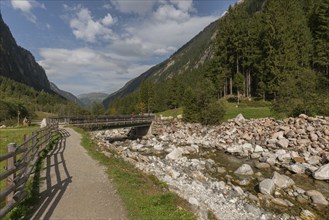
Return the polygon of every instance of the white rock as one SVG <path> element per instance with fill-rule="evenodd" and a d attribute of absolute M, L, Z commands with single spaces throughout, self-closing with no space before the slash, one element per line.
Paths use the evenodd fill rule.
<path fill-rule="evenodd" d="M 275 185 L 272 179 L 265 179 L 259 183 L 259 189 L 261 193 L 266 194 L 272 195 L 273 192 L 275 188 Z"/>
<path fill-rule="evenodd" d="M 178 148 L 174 148 L 174 150 L 170 152 L 170 153 L 166 155 L 166 159 L 175 160 L 180 159 L 178 158 L 182 157 L 183 150 L 182 152 L 182 150 Z"/>
<path fill-rule="evenodd" d="M 263 152 L 263 148 L 261 146 L 257 145 L 256 145 L 254 149 L 255 154 L 256 153 L 261 152 Z"/>
<path fill-rule="evenodd" d="M 281 138 L 283 139 L 278 140 L 276 144 L 280 147 L 283 148 L 287 148 L 289 145 L 289 140 L 285 138 Z"/>
<path fill-rule="evenodd" d="M 47 126 L 47 119 L 46 118 L 42 118 L 44 119 L 41 121 L 40 128 L 43 128 Z"/>
<path fill-rule="evenodd" d="M 240 145 L 234 145 L 232 146 L 231 146 L 227 148 L 227 152 L 232 153 L 241 153 L 242 151 L 242 146 Z"/>
<path fill-rule="evenodd" d="M 303 174 L 305 172 L 305 168 L 302 164 L 296 163 L 297 164 L 290 165 L 288 168 L 289 170 L 297 174 Z"/>
<path fill-rule="evenodd" d="M 313 173 L 313 177 L 316 179 L 321 180 L 329 180 L 329 163 L 327 164 L 322 166 L 317 170 Z"/>
<path fill-rule="evenodd" d="M 285 175 L 282 175 L 275 171 L 273 174 L 272 180 L 276 186 L 278 186 L 280 188 L 287 188 L 295 184 L 295 182 L 289 177 Z"/>
<path fill-rule="evenodd" d="M 190 199 L 188 200 L 190 204 L 194 205 L 198 207 L 199 205 L 199 203 L 197 199 L 193 197 L 190 197 L 192 198 L 188 198 Z"/>
<path fill-rule="evenodd" d="M 242 164 L 234 173 L 238 175 L 253 175 L 254 173 L 250 165 L 248 164 Z"/>

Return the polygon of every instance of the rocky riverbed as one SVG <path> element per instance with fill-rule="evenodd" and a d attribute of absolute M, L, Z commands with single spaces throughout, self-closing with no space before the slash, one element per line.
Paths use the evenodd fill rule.
<path fill-rule="evenodd" d="M 156 176 L 168 184 L 170 190 L 175 192 L 190 203 L 200 219 L 207 219 L 209 210 L 217 219 L 329 219 L 329 117 L 309 117 L 301 114 L 298 118 L 289 118 L 282 120 L 276 120 L 269 118 L 253 120 L 246 120 L 241 115 L 234 119 L 217 126 L 203 126 L 199 124 L 184 123 L 176 119 L 160 120 L 155 121 L 152 128 L 152 135 L 136 140 L 125 139 L 128 129 L 122 129 L 93 132 L 93 138 L 98 144 L 99 150 L 110 157 L 116 155 L 133 164 L 142 171 Z"/>

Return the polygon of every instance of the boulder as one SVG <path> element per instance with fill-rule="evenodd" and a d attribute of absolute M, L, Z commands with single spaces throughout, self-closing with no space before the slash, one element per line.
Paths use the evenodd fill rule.
<path fill-rule="evenodd" d="M 242 146 L 240 145 L 235 145 L 231 146 L 227 148 L 227 152 L 232 153 L 242 153 Z"/>
<path fill-rule="evenodd" d="M 246 164 L 244 164 L 240 166 L 234 173 L 237 175 L 253 175 L 254 173 L 250 165 Z"/>
<path fill-rule="evenodd" d="M 266 169 L 270 168 L 270 164 L 266 163 L 257 163 L 255 166 L 259 169 Z"/>
<path fill-rule="evenodd" d="M 321 180 L 329 180 L 329 163 L 327 164 L 322 166 L 313 173 L 313 177 L 316 179 Z"/>
<path fill-rule="evenodd" d="M 305 168 L 302 164 L 296 163 L 297 164 L 290 165 L 288 168 L 289 170 L 297 174 L 301 174 L 305 173 Z"/>
<path fill-rule="evenodd" d="M 236 122 L 244 122 L 245 120 L 244 116 L 240 113 L 240 114 L 237 115 L 234 120 Z"/>
<path fill-rule="evenodd" d="M 289 177 L 285 175 L 282 175 L 275 171 L 273 174 L 272 180 L 277 187 L 282 188 L 287 188 L 295 184 L 295 182 Z"/>
<path fill-rule="evenodd" d="M 328 206 L 329 204 L 329 203 L 323 195 L 322 193 L 316 190 L 310 190 L 306 192 L 306 195 L 310 197 L 314 205 L 315 203 L 315 205 Z"/>
<path fill-rule="evenodd" d="M 314 155 L 316 156 L 312 156 L 308 158 L 307 157 L 307 162 L 312 165 L 316 165 L 320 163 L 321 157 Z"/>
<path fill-rule="evenodd" d="M 256 153 L 263 152 L 264 151 L 262 147 L 258 145 L 256 145 L 254 149 L 255 154 Z"/>
<path fill-rule="evenodd" d="M 261 193 L 265 194 L 272 195 L 273 192 L 275 188 L 275 185 L 272 179 L 267 179 L 269 178 L 265 179 L 259 183 L 259 189 Z"/>
<path fill-rule="evenodd" d="M 47 126 L 47 119 L 45 118 L 44 117 L 40 124 L 40 128 L 43 128 Z"/>
<path fill-rule="evenodd" d="M 278 145 L 276 146 L 283 148 L 287 148 L 289 145 L 289 140 L 285 138 L 281 138 L 283 139 L 278 140 L 276 144 Z"/>
<path fill-rule="evenodd" d="M 182 157 L 182 155 L 183 151 L 179 148 L 174 148 L 174 150 L 173 150 L 168 154 L 166 155 L 166 159 L 175 160 L 176 160 Z"/>

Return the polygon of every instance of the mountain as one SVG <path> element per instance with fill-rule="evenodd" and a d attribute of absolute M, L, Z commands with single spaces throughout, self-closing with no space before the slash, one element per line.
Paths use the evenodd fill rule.
<path fill-rule="evenodd" d="M 44 70 L 35 60 L 35 59 L 31 53 L 22 47 L 18 46 L 8 27 L 3 20 L 0 13 L 0 70 L 0 75 L 6 77 L 33 87 L 34 88 L 39 91 L 43 90 L 47 92 L 52 92 L 48 79 Z"/>
<path fill-rule="evenodd" d="M 182 47 L 168 59 L 161 63 L 153 67 L 142 74 L 126 83 L 121 89 L 116 92 L 109 95 L 103 102 L 104 106 L 107 108 L 111 102 L 118 98 L 121 98 L 126 96 L 137 90 L 143 81 L 150 78 L 154 82 L 158 82 L 166 80 L 171 78 L 175 75 L 178 75 L 196 68 L 200 66 L 212 57 L 213 57 L 216 50 L 215 44 L 218 31 L 217 28 L 219 19 L 208 26 L 196 36 Z"/>
<path fill-rule="evenodd" d="M 82 102 L 75 96 L 71 93 L 66 91 L 64 91 L 60 89 L 52 82 L 50 82 L 50 84 L 51 90 L 60 95 L 66 99 L 75 103 L 81 106 L 82 106 Z"/>
<path fill-rule="evenodd" d="M 89 94 L 84 94 L 78 95 L 78 97 L 83 106 L 89 106 L 94 102 L 101 103 L 105 98 L 109 96 L 109 94 L 103 93 L 87 93 Z"/>

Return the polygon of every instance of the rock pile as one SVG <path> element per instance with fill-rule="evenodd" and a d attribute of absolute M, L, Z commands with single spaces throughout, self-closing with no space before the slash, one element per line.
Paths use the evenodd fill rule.
<path fill-rule="evenodd" d="M 126 134 L 128 130 L 111 130 L 92 133 L 100 149 L 109 157 L 114 156 L 109 150 L 131 163 L 144 172 L 152 174 L 168 184 L 169 188 L 194 206 L 200 219 L 207 219 L 207 210 L 211 210 L 218 219 L 297 219 L 317 216 L 316 210 L 328 209 L 328 198 L 318 191 L 314 190 L 305 190 L 300 187 L 288 176 L 275 171 L 267 178 L 263 177 L 262 170 L 273 169 L 279 171 L 289 170 L 294 173 L 305 173 L 317 179 L 325 181 L 329 180 L 329 145 L 329 118 L 321 117 L 312 118 L 302 115 L 298 118 L 291 118 L 280 121 L 269 119 L 246 120 L 242 117 L 218 126 L 203 126 L 199 124 L 190 124 L 175 120 L 159 120 L 153 126 L 153 136 L 139 140 L 131 140 L 109 143 L 106 139 Z M 235 170 L 231 170 L 223 164 L 206 157 L 207 153 L 219 151 L 256 161 L 255 168 L 245 163 Z M 260 204 L 273 205 L 293 209 L 299 209 L 295 204 L 304 204 L 312 206 L 311 212 L 305 208 L 299 213 L 300 217 L 285 213 L 289 211 L 286 209 L 280 214 L 275 214 L 264 210 Z M 252 186 L 258 189 L 254 192 L 249 191 Z M 224 179 L 217 179 L 215 175 L 222 175 Z M 257 169 L 261 172 L 256 172 L 252 169 Z"/>

